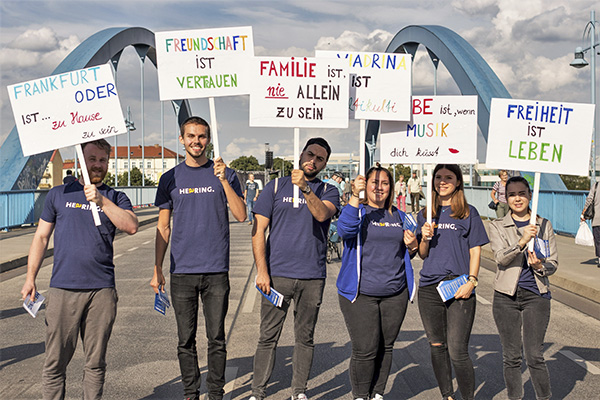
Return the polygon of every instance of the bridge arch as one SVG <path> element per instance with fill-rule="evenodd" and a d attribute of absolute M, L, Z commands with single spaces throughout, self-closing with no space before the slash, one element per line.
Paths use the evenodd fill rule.
<path fill-rule="evenodd" d="M 117 27 L 106 29 L 98 32 L 88 38 L 72 51 L 57 67 L 52 74 L 53 75 L 111 62 L 116 71 L 123 50 L 129 46 L 133 46 L 141 59 L 146 57 L 156 66 L 156 60 L 155 37 L 153 32 L 145 28 L 137 27 Z M 2 145 L 0 153 L 0 168 L 3 172 L 0 176 L 0 191 L 32 189 L 36 189 L 39 184 L 41 177 L 52 154 L 52 151 L 26 157 L 23 156 L 17 130 L 15 125 Z M 173 101 L 173 106 L 178 112 L 178 121 L 182 122 L 192 114 L 188 100 Z"/>
<path fill-rule="evenodd" d="M 393 53 L 407 53 L 412 55 L 414 60 L 417 49 L 420 44 L 425 47 L 436 68 L 441 60 L 455 81 L 462 95 L 478 95 L 478 127 L 487 143 L 490 111 L 492 98 L 513 98 L 499 78 L 479 53 L 463 38 L 455 32 L 443 26 L 431 25 L 410 25 L 399 31 L 388 45 L 386 52 Z M 541 188 L 567 189 L 558 175 L 552 174 L 542 174 Z M 379 121 L 368 121 L 366 139 L 368 143 L 376 143 L 379 127 Z M 370 153 L 366 151 L 366 165 L 371 165 L 374 161 L 369 159 Z"/>

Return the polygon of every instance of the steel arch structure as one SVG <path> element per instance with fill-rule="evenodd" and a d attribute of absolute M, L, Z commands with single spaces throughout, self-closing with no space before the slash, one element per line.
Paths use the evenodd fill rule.
<path fill-rule="evenodd" d="M 445 65 L 458 86 L 462 95 L 478 95 L 478 126 L 487 142 L 490 110 L 492 98 L 513 98 L 495 73 L 483 58 L 468 42 L 455 32 L 445 27 L 434 25 L 409 25 L 398 32 L 387 47 L 386 52 L 395 53 L 407 53 L 412 55 L 413 59 L 420 44 L 425 47 L 436 69 L 440 60 Z M 550 189 L 567 189 L 558 175 L 552 174 L 542 174 L 541 187 Z M 368 121 L 366 136 L 367 142 L 376 143 L 377 136 L 379 131 L 379 121 Z M 374 162 L 370 158 L 369 152 L 366 151 L 366 166 L 370 165 Z"/>
<path fill-rule="evenodd" d="M 96 33 L 85 40 L 66 57 L 52 73 L 53 75 L 111 62 L 116 71 L 123 50 L 129 46 L 133 46 L 140 57 L 148 57 L 156 67 L 156 60 L 155 37 L 153 32 L 145 28 L 137 27 L 118 27 L 103 30 Z M 17 130 L 15 125 L 0 149 L 0 191 L 31 189 L 36 189 L 53 152 L 48 152 L 26 157 L 23 156 Z M 182 122 L 192 114 L 188 100 L 173 101 L 174 108 L 178 111 L 178 121 Z"/>

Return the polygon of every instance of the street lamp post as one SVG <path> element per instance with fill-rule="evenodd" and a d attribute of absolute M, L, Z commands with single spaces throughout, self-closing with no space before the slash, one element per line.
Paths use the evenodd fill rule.
<path fill-rule="evenodd" d="M 128 182 L 127 184 L 130 188 L 131 184 L 131 161 L 130 157 L 131 153 L 130 146 L 130 131 L 135 131 L 136 129 L 133 122 L 131 119 L 130 107 L 128 105 L 127 112 L 127 118 L 125 121 L 126 126 L 127 130 L 127 157 L 128 163 L 127 161 L 128 175 Z"/>
<path fill-rule="evenodd" d="M 595 20 L 595 10 L 590 10 L 590 20 L 585 26 L 583 34 L 583 39 L 584 41 L 589 28 L 590 46 L 586 48 L 577 47 L 575 51 L 575 59 L 569 64 L 575 68 L 582 68 L 588 65 L 588 63 L 584 58 L 584 53 L 590 50 L 590 62 L 589 64 L 591 68 L 591 102 L 594 106 L 595 110 L 593 127 L 592 132 L 592 148 L 591 152 L 592 162 L 592 173 L 590 185 L 590 189 L 593 186 L 596 180 L 596 142 L 597 122 L 598 118 L 597 114 L 596 93 L 595 70 L 596 47 L 600 44 L 600 42 L 596 42 L 596 24 L 599 22 Z"/>

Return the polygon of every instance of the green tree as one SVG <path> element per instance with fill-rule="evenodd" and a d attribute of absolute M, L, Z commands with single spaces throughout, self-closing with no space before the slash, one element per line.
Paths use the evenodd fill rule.
<path fill-rule="evenodd" d="M 588 177 L 568 175 L 560 175 L 561 178 L 568 190 L 590 190 L 590 178 Z"/>
<path fill-rule="evenodd" d="M 110 173 L 112 172 L 107 172 L 107 173 L 104 179 L 103 178 L 103 183 L 104 183 L 110 186 L 114 186 L 115 182 L 114 181 L 114 174 Z"/>
<path fill-rule="evenodd" d="M 273 161 L 273 170 L 281 171 L 282 167 L 282 162 L 283 164 L 283 175 L 281 176 L 290 176 L 293 168 L 293 163 L 289 161 L 283 159 L 279 157 L 275 157 Z M 279 176 L 277 171 L 276 173 L 271 174 L 271 179 L 272 179 Z"/>
<path fill-rule="evenodd" d="M 395 165 L 395 177 L 397 182 L 399 175 L 403 175 L 404 176 L 404 180 L 406 183 L 411 176 L 411 170 L 409 166 L 405 166 L 400 164 L 396 164 L 398 165 Z M 392 176 L 394 176 L 394 172 L 392 167 L 391 166 L 387 168 L 391 173 L 392 171 Z"/>
<path fill-rule="evenodd" d="M 131 186 L 142 186 L 142 172 L 136 167 L 131 168 Z M 119 176 L 119 186 L 127 186 L 128 172 L 125 172 Z M 156 183 L 147 177 L 144 178 L 145 186 L 156 186 Z"/>
<path fill-rule="evenodd" d="M 229 164 L 230 168 L 241 171 L 256 171 L 265 169 L 259 165 L 257 158 L 251 155 L 249 156 L 242 156 L 234 160 Z"/>

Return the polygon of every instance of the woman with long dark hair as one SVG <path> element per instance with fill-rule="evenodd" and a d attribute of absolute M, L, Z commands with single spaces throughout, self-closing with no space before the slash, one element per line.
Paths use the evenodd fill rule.
<path fill-rule="evenodd" d="M 468 352 L 468 345 L 475 314 L 476 302 L 473 291 L 477 285 L 480 262 L 481 247 L 489 241 L 479 214 L 476 209 L 468 204 L 464 194 L 464 183 L 460 167 L 454 164 L 438 164 L 433 172 L 432 210 L 433 224 L 426 222 L 427 208 L 418 213 L 419 255 L 424 261 L 420 276 L 418 296 L 419 311 L 430 346 L 432 365 L 443 399 L 454 399 L 454 390 L 452 382 L 452 365 L 456 376 L 462 399 L 473 400 L 475 384 L 473 365 Z M 437 290 L 438 284 L 443 281 L 454 279 L 464 274 L 468 275 L 468 281 L 459 287 L 453 298 L 444 302 Z"/>
<path fill-rule="evenodd" d="M 417 253 L 417 241 L 415 236 L 405 225 L 406 214 L 394 207 L 393 179 L 389 170 L 374 166 L 367 172 L 366 177 L 358 176 L 354 182 L 349 203 L 343 209 L 338 221 L 337 229 L 344 242 L 342 265 L 337 281 L 340 305 L 352 343 L 352 352 L 349 371 L 354 399 L 382 400 L 391 365 L 394 344 L 405 316 L 409 298 L 413 296 L 415 286 L 410 258 Z M 359 201 L 359 193 L 365 189 L 366 195 L 364 201 Z"/>
<path fill-rule="evenodd" d="M 493 315 L 499 334 L 503 351 L 503 371 L 509 399 L 521 399 L 523 395 L 523 387 L 521 374 L 522 354 L 523 349 L 537 399 L 547 399 L 551 397 L 550 379 L 543 355 L 543 343 L 550 316 L 550 294 L 548 276 L 554 273 L 558 266 L 557 246 L 551 222 L 536 215 L 536 225 L 530 224 L 531 212 L 529 205 L 531 198 L 531 191 L 527 180 L 520 176 L 509 178 L 506 184 L 506 193 L 510 211 L 504 218 L 493 221 L 490 226 L 490 242 L 497 266 L 496 277 L 494 283 Z M 547 254 L 537 254 L 528 250 L 528 244 L 533 238 L 547 241 Z M 541 248 L 546 247 L 543 241 Z"/>

